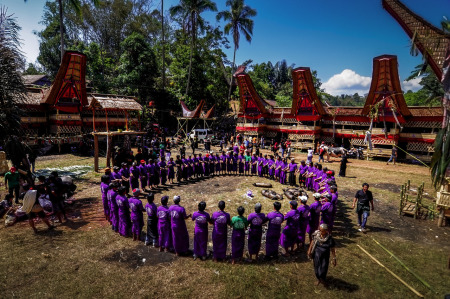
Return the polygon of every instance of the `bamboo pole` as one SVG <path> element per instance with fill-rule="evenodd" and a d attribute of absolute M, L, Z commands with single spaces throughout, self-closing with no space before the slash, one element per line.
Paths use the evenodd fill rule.
<path fill-rule="evenodd" d="M 407 267 L 403 262 L 390 251 L 376 240 L 373 237 L 372 239 L 373 241 L 384 250 L 388 253 L 389 253 L 391 257 L 392 257 L 409 272 L 414 276 L 423 284 L 428 288 L 434 292 L 436 291 L 425 281 L 414 272 Z"/>
<path fill-rule="evenodd" d="M 423 298 L 424 296 L 413 288 L 403 280 L 397 275 L 387 268 L 380 262 L 363 248 L 358 244 L 356 245 L 366 254 L 375 262 L 398 280 L 404 285 L 409 288 L 412 292 L 418 296 L 418 297 Z"/>
<path fill-rule="evenodd" d="M 403 203 L 404 193 L 405 185 L 402 185 L 400 200 L 399 214 L 401 217 L 403 207 Z"/>
<path fill-rule="evenodd" d="M 99 159 L 99 150 L 98 139 L 98 135 L 96 134 L 94 134 L 94 168 L 95 172 L 97 172 L 99 171 L 99 167 L 98 163 Z"/>

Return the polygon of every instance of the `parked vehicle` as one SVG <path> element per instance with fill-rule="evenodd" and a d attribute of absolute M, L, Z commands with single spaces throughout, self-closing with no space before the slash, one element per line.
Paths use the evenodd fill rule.
<path fill-rule="evenodd" d="M 195 139 L 196 136 L 198 140 L 200 142 L 204 142 L 205 139 L 212 136 L 213 134 L 213 132 L 209 129 L 194 129 L 190 132 L 189 137 L 191 139 Z"/>

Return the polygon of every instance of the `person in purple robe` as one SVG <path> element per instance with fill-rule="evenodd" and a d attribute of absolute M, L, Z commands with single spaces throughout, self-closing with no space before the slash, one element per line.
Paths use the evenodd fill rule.
<path fill-rule="evenodd" d="M 198 155 L 198 174 L 200 177 L 204 176 L 204 158 L 200 152 Z"/>
<path fill-rule="evenodd" d="M 139 167 L 138 165 L 139 173 L 139 178 L 142 190 L 145 191 L 148 183 L 147 170 L 146 160 L 141 160 L 140 163 Z"/>
<path fill-rule="evenodd" d="M 262 177 L 263 175 L 263 167 L 264 159 L 262 153 L 260 153 L 258 158 L 257 156 L 257 172 L 259 177 Z"/>
<path fill-rule="evenodd" d="M 116 182 L 121 183 L 122 181 L 122 175 L 120 173 L 120 168 L 118 166 L 114 166 L 113 168 L 112 177 L 112 181 L 118 181 Z"/>
<path fill-rule="evenodd" d="M 330 191 L 331 199 L 330 201 L 333 206 L 333 210 L 331 220 L 331 224 L 329 227 L 329 231 L 331 235 L 334 224 L 335 219 L 337 210 L 338 198 L 337 186 L 333 185 L 329 188 Z"/>
<path fill-rule="evenodd" d="M 294 200 L 290 200 L 290 206 L 291 210 L 284 216 L 285 221 L 286 219 L 286 224 L 282 232 L 280 239 L 280 244 L 284 250 L 284 256 L 288 256 L 289 254 L 293 255 L 293 248 L 296 243 L 298 234 L 298 229 L 300 217 L 299 213 L 297 209 L 298 203 Z"/>
<path fill-rule="evenodd" d="M 164 195 L 161 199 L 161 206 L 157 207 L 158 227 L 158 242 L 160 247 L 159 251 L 162 252 L 164 249 L 166 252 L 172 249 L 171 221 L 169 207 L 167 206 L 169 197 Z"/>
<path fill-rule="evenodd" d="M 120 165 L 122 165 L 122 167 L 120 171 L 121 176 L 122 180 L 122 187 L 123 185 L 126 189 L 126 194 L 130 193 L 129 192 L 130 186 L 129 177 L 130 179 L 130 173 L 129 169 L 127 165 L 128 164 L 124 162 Z"/>
<path fill-rule="evenodd" d="M 147 166 L 146 164 L 147 172 L 148 185 L 150 189 L 150 190 L 154 189 L 154 180 L 155 170 L 154 161 L 153 159 L 149 159 Z"/>
<path fill-rule="evenodd" d="M 236 262 L 241 260 L 243 255 L 245 244 L 245 231 L 248 225 L 247 218 L 242 215 L 245 213 L 245 207 L 239 206 L 237 210 L 239 216 L 234 216 L 231 220 L 230 226 L 233 228 L 232 236 L 231 241 L 232 239 L 232 252 L 231 256 L 233 266 Z"/>
<path fill-rule="evenodd" d="M 215 163 L 214 161 L 215 167 L 215 171 L 217 174 L 221 174 L 221 159 L 218 152 L 217 154 L 216 152 Z"/>
<path fill-rule="evenodd" d="M 221 200 L 218 204 L 219 211 L 214 212 L 211 219 L 211 223 L 213 224 L 212 238 L 213 246 L 213 258 L 216 263 L 219 260 L 223 260 L 226 258 L 226 254 L 228 237 L 227 238 L 228 229 L 227 225 L 231 223 L 230 215 L 224 211 L 225 207 L 225 202 Z"/>
<path fill-rule="evenodd" d="M 118 208 L 118 217 L 119 215 L 118 230 L 119 234 L 123 236 L 128 237 L 130 232 L 131 225 L 129 205 L 128 199 L 126 195 L 126 188 L 122 186 L 118 190 L 119 194 L 116 197 L 116 201 Z"/>
<path fill-rule="evenodd" d="M 257 153 L 254 153 L 251 159 L 251 163 L 250 161 L 251 167 L 251 175 L 255 175 L 257 174 L 258 164 L 258 158 L 256 154 Z"/>
<path fill-rule="evenodd" d="M 300 165 L 299 166 L 297 171 L 299 174 L 299 186 L 302 187 L 306 187 L 306 180 L 305 173 L 306 173 L 308 168 L 304 160 L 302 160 Z"/>
<path fill-rule="evenodd" d="M 154 183 L 153 183 L 155 187 L 156 189 L 160 183 L 160 167 L 158 162 L 156 161 L 155 160 L 154 167 Z"/>
<path fill-rule="evenodd" d="M 208 153 L 204 156 L 203 161 L 203 172 L 204 176 L 209 176 L 209 169 L 210 171 L 209 164 L 210 160 L 209 155 Z"/>
<path fill-rule="evenodd" d="M 192 157 L 193 165 L 193 174 L 197 179 L 199 175 L 199 160 L 197 156 L 197 154 L 193 154 L 193 159 Z"/>
<path fill-rule="evenodd" d="M 166 164 L 165 160 L 161 160 L 158 164 L 158 165 L 160 169 L 160 175 L 161 185 L 165 185 L 167 180 L 167 164 Z"/>
<path fill-rule="evenodd" d="M 187 171 L 187 175 L 188 179 L 191 179 L 194 172 L 194 168 L 193 167 L 194 163 L 193 159 L 191 155 L 190 154 L 187 160 L 186 158 L 186 163 L 188 166 Z"/>
<path fill-rule="evenodd" d="M 332 195 L 328 194 L 324 196 L 323 197 L 321 212 L 321 217 L 320 224 L 325 223 L 328 225 L 328 230 L 332 229 L 331 225 L 333 224 L 332 221 L 334 207 L 331 201 Z"/>
<path fill-rule="evenodd" d="M 298 165 L 297 164 L 294 158 L 293 157 L 288 165 L 288 172 L 289 176 L 288 181 L 290 186 L 295 186 L 296 184 L 296 178 L 295 174 L 297 170 Z"/>
<path fill-rule="evenodd" d="M 170 184 L 173 184 L 173 182 L 175 175 L 175 168 L 176 164 L 173 159 L 173 157 L 172 156 L 167 164 L 167 176 Z"/>
<path fill-rule="evenodd" d="M 270 154 L 267 166 L 268 168 L 268 173 L 269 179 L 273 180 L 274 179 L 275 171 L 275 163 L 274 156 Z"/>
<path fill-rule="evenodd" d="M 266 237 L 266 259 L 278 258 L 278 253 L 279 243 L 281 231 L 281 225 L 284 220 L 284 215 L 280 212 L 281 206 L 281 202 L 274 202 L 273 206 L 275 210 L 267 214 L 268 226 Z"/>
<path fill-rule="evenodd" d="M 154 193 L 150 192 L 147 196 L 147 203 L 145 207 L 145 210 L 147 214 L 147 229 L 146 233 L 145 244 L 146 246 L 151 245 L 155 248 L 159 246 L 158 233 L 158 226 L 157 207 L 154 202 Z"/>
<path fill-rule="evenodd" d="M 244 173 L 245 159 L 245 158 L 243 154 L 239 154 L 238 157 L 237 164 L 238 162 L 238 171 L 240 176 L 245 174 Z"/>
<path fill-rule="evenodd" d="M 136 162 L 133 162 L 132 167 L 130 167 L 130 182 L 131 188 L 132 190 L 138 188 L 139 186 L 139 174 L 140 172 L 138 166 Z"/>
<path fill-rule="evenodd" d="M 104 175 L 101 177 L 101 181 L 100 188 L 101 188 L 102 200 L 104 211 L 104 215 L 107 221 L 111 223 L 110 218 L 110 210 L 107 195 L 109 188 L 110 181 L 110 177 L 108 175 Z"/>
<path fill-rule="evenodd" d="M 189 176 L 188 175 L 189 162 L 187 158 L 183 155 L 181 159 L 182 163 L 182 176 L 184 180 L 188 180 Z"/>
<path fill-rule="evenodd" d="M 119 213 L 117 204 L 116 199 L 118 192 L 119 184 L 116 182 L 109 184 L 109 190 L 107 194 L 107 199 L 109 207 L 109 220 L 112 226 L 112 230 L 116 232 L 118 232 L 119 226 Z"/>
<path fill-rule="evenodd" d="M 281 171 L 283 165 L 282 164 L 281 156 L 278 156 L 277 161 L 275 163 L 275 173 L 274 171 L 275 175 L 275 180 L 279 180 Z"/>
<path fill-rule="evenodd" d="M 322 206 L 321 202 L 320 201 L 321 196 L 320 193 L 315 193 L 314 192 L 313 197 L 315 201 L 310 206 L 310 215 L 309 222 L 307 228 L 307 232 L 309 235 L 309 241 L 311 242 L 312 238 L 312 234 L 317 230 L 318 230 L 320 219 L 320 214 Z"/>
<path fill-rule="evenodd" d="M 216 158 L 212 152 L 211 153 L 211 154 L 209 158 L 209 173 L 212 177 L 215 173 L 215 169 L 216 165 L 215 164 Z"/>
<path fill-rule="evenodd" d="M 239 148 L 238 143 L 234 143 L 236 144 L 233 146 L 233 151 L 235 154 L 239 154 Z"/>
<path fill-rule="evenodd" d="M 145 210 L 143 206 L 142 201 L 138 198 L 140 194 L 141 193 L 139 189 L 135 189 L 131 192 L 133 192 L 133 196 L 129 199 L 129 203 L 131 214 L 131 220 L 132 226 L 131 228 L 133 240 L 134 241 L 140 240 L 142 229 L 144 225 L 143 217 L 143 213 Z"/>
<path fill-rule="evenodd" d="M 299 199 L 301 203 L 300 207 L 298 207 L 298 211 L 300 216 L 299 225 L 297 244 L 297 249 L 299 250 L 303 248 L 306 242 L 306 235 L 307 227 L 309 223 L 310 215 L 310 207 L 307 205 L 308 197 L 304 195 L 299 197 Z"/>
<path fill-rule="evenodd" d="M 172 238 L 172 242 L 175 252 L 177 256 L 186 255 L 189 250 L 189 236 L 185 220 L 191 217 L 191 215 L 187 215 L 184 207 L 179 205 L 181 199 L 180 196 L 174 196 L 174 201 L 173 199 L 174 204 L 170 206 L 169 210 L 170 212 L 171 222 Z"/>
<path fill-rule="evenodd" d="M 280 178 L 279 180 L 280 184 L 286 184 L 287 173 L 289 169 L 289 165 L 286 158 L 283 158 L 281 163 L 279 164 L 281 165 Z"/>
<path fill-rule="evenodd" d="M 262 171 L 262 175 L 266 177 L 268 176 L 268 170 L 270 159 L 269 160 L 267 153 L 266 155 L 265 153 L 264 158 L 262 165 L 263 167 Z"/>
<path fill-rule="evenodd" d="M 227 173 L 230 174 L 232 173 L 233 169 L 233 151 L 228 151 L 226 156 L 227 158 L 227 163 L 226 165 L 227 169 Z"/>
<path fill-rule="evenodd" d="M 201 257 L 202 260 L 206 260 L 207 254 L 208 232 L 208 224 L 211 220 L 209 213 L 205 212 L 206 204 L 203 200 L 198 205 L 198 211 L 193 213 L 192 220 L 195 221 L 194 238 L 194 248 L 193 252 L 194 252 L 193 256 L 194 260 Z"/>
<path fill-rule="evenodd" d="M 260 250 L 261 245 L 262 233 L 262 226 L 266 221 L 265 213 L 261 213 L 262 206 L 259 202 L 254 206 L 255 212 L 249 214 L 247 220 L 250 226 L 248 234 L 248 249 L 250 261 L 257 260 L 258 254 Z M 254 255 L 254 260 L 253 258 Z"/>
<path fill-rule="evenodd" d="M 231 158 L 232 160 L 232 172 L 236 175 L 238 172 L 238 154 L 236 153 L 234 153 Z"/>

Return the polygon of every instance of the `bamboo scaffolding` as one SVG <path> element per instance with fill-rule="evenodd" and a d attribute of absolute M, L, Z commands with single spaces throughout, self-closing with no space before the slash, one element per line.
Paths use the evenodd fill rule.
<path fill-rule="evenodd" d="M 380 266 L 402 283 L 404 285 L 407 287 L 415 294 L 419 297 L 422 298 L 424 298 L 424 296 L 412 287 L 389 269 L 386 267 L 374 257 L 363 248 L 359 245 L 357 244 L 358 247 L 374 261 Z"/>
<path fill-rule="evenodd" d="M 389 253 L 391 257 L 392 257 L 409 272 L 414 276 L 423 284 L 428 288 L 434 292 L 436 291 L 430 286 L 430 285 L 414 272 L 407 267 L 403 262 L 390 251 L 376 240 L 373 237 L 372 239 L 373 241 L 384 250 L 388 253 Z"/>

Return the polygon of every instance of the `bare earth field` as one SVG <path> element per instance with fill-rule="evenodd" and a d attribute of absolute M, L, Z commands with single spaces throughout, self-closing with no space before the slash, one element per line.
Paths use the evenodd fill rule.
<path fill-rule="evenodd" d="M 229 263 L 215 263 L 211 260 L 195 261 L 190 257 L 179 258 L 115 234 L 103 217 L 99 185 L 100 175 L 92 171 L 93 159 L 67 155 L 38 158 L 36 169 L 63 168 L 80 173 L 75 203 L 68 207 L 69 222 L 58 224 L 55 230 L 47 231 L 44 223 L 37 223 L 39 233 L 35 235 L 25 221 L 10 227 L 0 226 L 0 297 L 57 298 L 116 297 L 185 298 L 199 297 L 220 298 L 296 298 L 300 297 L 361 298 L 413 298 L 414 294 L 366 255 L 355 245 L 360 245 L 387 267 L 427 298 L 441 298 L 450 292 L 450 271 L 447 267 L 450 250 L 450 227 L 437 228 L 436 220 L 415 220 L 411 217 L 398 215 L 400 186 L 409 179 L 413 188 L 425 181 L 426 200 L 430 203 L 435 193 L 431 187 L 428 169 L 422 166 L 400 164 L 386 166 L 385 162 L 349 160 L 346 178 L 337 178 L 340 202 L 333 234 L 337 242 L 337 267 L 329 267 L 330 288 L 314 286 L 315 278 L 312 264 L 303 251 L 292 257 L 267 262 L 262 259 L 263 251 L 257 264 L 245 263 L 233 266 Z M 207 212 L 215 211 L 219 200 L 226 200 L 228 211 L 233 217 L 239 204 L 246 208 L 245 216 L 252 211 L 255 203 L 261 202 L 265 214 L 272 210 L 272 202 L 260 194 L 261 189 L 251 186 L 255 182 L 270 182 L 257 177 L 220 176 L 181 185 L 166 186 L 158 191 L 156 204 L 162 195 L 181 195 L 181 203 L 189 213 L 194 212 L 201 200 L 207 201 Z M 368 182 L 375 199 L 375 210 L 369 218 L 367 235 L 358 232 L 356 226 L 356 214 L 351 208 L 351 200 L 363 182 Z M 433 293 L 376 244 L 373 238 L 385 246 L 434 288 Z M 324 165 L 337 172 L 340 163 L 336 160 Z M 187 221 L 192 246 L 193 222 Z M 245 198 L 245 192 L 250 189 L 256 196 L 252 199 Z M 288 212 L 288 199 L 283 199 L 282 212 Z M 284 187 L 278 183 L 273 183 L 275 191 L 280 192 Z M 296 158 L 306 158 L 306 154 L 296 154 Z M 0 193 L 2 199 L 5 193 L 3 184 Z M 106 165 L 103 158 L 99 165 Z"/>

